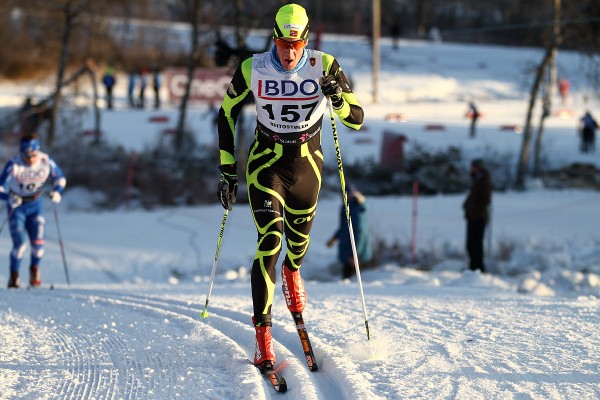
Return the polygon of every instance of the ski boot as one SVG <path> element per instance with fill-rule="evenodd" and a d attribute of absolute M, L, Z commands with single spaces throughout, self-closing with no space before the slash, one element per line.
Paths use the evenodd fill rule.
<path fill-rule="evenodd" d="M 284 262 L 282 266 L 282 286 L 284 295 L 288 309 L 293 313 L 302 313 L 306 303 L 306 293 L 300 273 L 299 269 L 293 270 L 287 267 Z"/>
<path fill-rule="evenodd" d="M 265 325 L 255 326 L 256 338 L 256 342 L 254 360 L 254 365 L 258 367 L 262 371 L 265 367 L 275 365 L 276 359 L 271 332 L 271 326 L 270 325 Z"/>
<path fill-rule="evenodd" d="M 10 273 L 10 277 L 8 283 L 8 288 L 19 288 L 19 273 L 16 271 L 11 271 Z"/>
<path fill-rule="evenodd" d="M 41 279 L 41 275 L 39 269 L 37 265 L 32 264 L 30 267 L 30 278 L 29 282 L 31 287 L 39 287 L 42 283 Z"/>

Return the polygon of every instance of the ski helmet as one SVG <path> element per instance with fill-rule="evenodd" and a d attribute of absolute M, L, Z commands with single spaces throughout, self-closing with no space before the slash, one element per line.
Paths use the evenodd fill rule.
<path fill-rule="evenodd" d="M 276 14 L 274 28 L 274 38 L 284 38 L 308 40 L 309 21 L 305 9 L 301 6 L 293 3 L 282 6 Z"/>
<path fill-rule="evenodd" d="M 22 154 L 32 153 L 36 152 L 40 150 L 40 141 L 38 137 L 33 135 L 29 135 L 21 139 L 20 146 L 20 150 Z"/>

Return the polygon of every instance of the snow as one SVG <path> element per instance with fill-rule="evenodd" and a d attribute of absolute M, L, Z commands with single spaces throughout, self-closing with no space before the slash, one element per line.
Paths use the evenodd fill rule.
<path fill-rule="evenodd" d="M 492 258 L 487 262 L 494 274 L 465 272 L 464 227 L 461 206 L 465 194 L 418 198 L 417 256 L 431 258 L 431 271 L 385 261 L 376 268 L 361 271 L 371 341 L 367 338 L 358 282 L 340 280 L 334 266 L 336 252 L 324 245 L 338 223 L 339 197 L 324 195 L 320 200 L 312 234 L 312 243 L 302 268 L 309 299 L 304 315 L 320 368 L 314 374 L 307 369 L 298 337 L 280 290 L 276 290 L 273 309 L 273 331 L 279 371 L 287 379 L 289 392 L 278 395 L 251 364 L 254 347 L 249 277 L 256 241 L 254 224 L 246 204 L 236 205 L 228 217 L 206 320 L 199 317 L 206 300 L 223 210 L 219 204 L 143 211 L 138 209 L 98 210 L 89 205 L 96 194 L 72 188 L 66 191 L 55 220 L 49 201 L 46 212 L 47 247 L 42 269 L 43 289 L 3 290 L 0 300 L 0 399 L 459 399 L 595 399 L 600 397 L 600 332 L 600 192 L 588 190 L 550 190 L 539 186 L 525 192 L 494 192 L 491 230 Z M 406 134 L 409 147 L 418 142 L 435 149 L 455 145 L 473 157 L 498 153 L 512 158 L 520 147 L 521 135 L 499 129 L 502 124 L 523 125 L 529 87 L 525 69 L 541 60 L 541 50 L 401 41 L 399 52 L 393 52 L 389 42 L 383 41 L 379 103 L 372 102 L 369 45 L 362 39 L 325 35 L 325 50 L 335 55 L 350 74 L 366 114 L 366 130 L 351 135 L 338 123 L 344 163 L 360 157 L 377 157 L 383 129 Z M 564 108 L 574 111 L 572 117 L 547 119 L 545 153 L 549 163 L 584 162 L 600 165 L 597 154 L 579 155 L 575 126 L 585 108 L 598 109 L 598 101 L 588 93 L 578 71 L 581 61 L 575 53 L 559 52 L 559 73 L 571 79 L 573 93 Z M 134 152 L 161 139 L 161 129 L 175 123 L 176 109 L 127 111 L 124 90 L 118 91 L 117 110 L 102 113 L 104 136 Z M 406 245 L 412 241 L 413 198 L 404 196 L 368 197 L 370 231 L 374 239 Z M 466 100 L 474 98 L 484 113 L 476 140 L 467 139 Z M 210 145 L 209 120 L 202 117 L 203 107 L 189 111 L 189 124 L 202 142 Z M 28 88 L 3 81 L 0 105 L 16 106 Z M 0 237 L 0 259 L 8 260 L 11 239 L 5 231 Z M 71 285 L 67 285 L 56 223 L 60 224 Z M 336 162 L 327 129 L 323 144 L 328 163 Z M 164 126 L 148 122 L 151 115 L 168 115 L 171 121 Z M 390 113 L 403 113 L 407 122 L 389 122 L 384 119 Z M 426 132 L 426 124 L 443 124 L 445 131 Z M 0 282 L 7 282 L 7 268 L 0 271 Z M 91 114 L 84 119 L 91 128 Z"/>

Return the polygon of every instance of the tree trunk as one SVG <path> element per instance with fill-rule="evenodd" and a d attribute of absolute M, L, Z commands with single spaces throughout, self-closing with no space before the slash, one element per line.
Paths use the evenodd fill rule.
<path fill-rule="evenodd" d="M 534 146 L 533 174 L 534 177 L 539 177 L 541 172 L 540 158 L 542 139 L 544 131 L 544 124 L 546 119 L 549 115 L 551 107 L 549 97 L 548 99 L 549 93 L 545 92 L 543 102 L 543 110 L 541 115 L 537 134 Z M 547 88 L 546 91 L 548 91 L 551 89 Z"/>
<path fill-rule="evenodd" d="M 561 0 L 554 0 L 554 6 L 553 38 L 550 49 L 549 71 L 548 82 L 546 89 L 544 92 L 544 103 L 542 116 L 540 120 L 540 125 L 536 139 L 534 149 L 534 157 L 533 174 L 535 177 L 539 177 L 541 173 L 541 163 L 540 156 L 542 145 L 542 141 L 544 130 L 544 123 L 546 118 L 551 114 L 552 106 L 553 91 L 556 86 L 556 58 L 558 51 L 558 46 L 562 40 L 560 27 L 561 19 Z"/>
<path fill-rule="evenodd" d="M 545 71 L 554 59 L 557 49 L 562 42 L 562 35 L 560 31 L 560 12 L 561 0 L 553 0 L 554 6 L 554 19 L 553 36 L 541 63 L 538 68 L 532 89 L 530 93 L 530 100 L 524 130 L 521 150 L 518 162 L 516 178 L 515 184 L 517 188 L 524 188 L 525 179 L 528 173 L 529 163 L 530 144 L 532 135 L 531 121 L 534 107 L 539 90 Z M 541 146 L 543 128 L 541 126 L 536 144 L 536 158 L 539 158 L 539 153 Z M 541 125 L 543 125 L 544 116 L 542 116 Z"/>
<path fill-rule="evenodd" d="M 524 188 L 525 179 L 528 172 L 528 168 L 530 152 L 530 146 L 532 134 L 532 126 L 531 122 L 534 108 L 543 76 L 551 57 L 551 50 L 549 49 L 545 54 L 540 65 L 537 70 L 536 76 L 531 90 L 529 103 L 523 134 L 522 144 L 518 162 L 516 180 L 515 184 L 517 188 Z"/>
<path fill-rule="evenodd" d="M 94 118 L 95 122 L 94 133 L 95 137 L 94 144 L 100 144 L 101 128 L 101 123 L 100 110 L 98 106 L 98 96 L 97 81 L 94 67 L 91 62 L 88 62 L 86 66 L 89 74 L 93 91 L 93 96 Z"/>
<path fill-rule="evenodd" d="M 180 106 L 180 111 L 174 143 L 175 150 L 179 152 L 182 148 L 184 142 L 185 126 L 185 122 L 189 97 L 195 68 L 198 56 L 198 42 L 199 24 L 201 8 L 201 0 L 193 0 L 189 6 L 191 7 L 189 11 L 191 28 L 191 45 L 190 52 L 188 56 L 187 71 L 187 80 L 183 97 Z"/>
<path fill-rule="evenodd" d="M 49 148 L 53 147 L 55 140 L 56 123 L 60 112 L 61 90 L 62 89 L 64 76 L 66 69 L 69 53 L 69 42 L 75 19 L 77 18 L 78 12 L 73 9 L 71 2 L 67 2 L 64 8 L 65 22 L 62 40 L 62 45 L 58 71 L 54 96 L 53 95 L 52 111 L 49 124 L 47 140 L 47 144 Z"/>
<path fill-rule="evenodd" d="M 418 0 L 417 6 L 416 17 L 417 26 L 416 29 L 416 33 L 418 38 L 423 38 L 427 34 L 426 27 L 426 19 L 425 4 L 425 0 Z"/>
<path fill-rule="evenodd" d="M 372 33 L 372 62 L 373 96 L 373 102 L 378 103 L 378 86 L 380 63 L 380 44 L 381 22 L 381 0 L 373 0 L 373 10 Z"/>
<path fill-rule="evenodd" d="M 236 44 L 238 49 L 246 48 L 245 36 L 243 32 L 242 22 L 243 18 L 244 0 L 235 0 L 235 19 L 234 17 L 235 24 L 235 28 Z"/>

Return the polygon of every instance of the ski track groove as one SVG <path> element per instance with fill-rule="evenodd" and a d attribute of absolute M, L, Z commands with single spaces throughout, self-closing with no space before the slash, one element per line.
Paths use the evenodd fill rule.
<path fill-rule="evenodd" d="M 93 397 L 107 399 L 113 399 L 118 386 L 113 373 L 111 373 L 109 368 L 107 372 L 102 369 L 110 364 L 104 360 L 106 356 L 97 350 L 93 343 L 89 343 L 89 337 L 81 335 L 73 335 L 77 330 L 68 329 L 61 326 L 56 326 L 57 330 L 53 335 L 54 339 L 52 340 L 61 350 L 58 354 L 54 363 L 58 365 L 68 365 L 70 376 L 63 380 L 59 393 L 70 399 L 89 398 Z M 88 384 L 76 386 L 73 382 L 88 382 Z M 104 395 L 99 397 L 99 393 Z M 92 360 L 101 360 L 97 361 L 92 362 Z M 76 345 L 75 342 L 81 342 Z M 107 374 L 109 378 L 105 378 Z"/>
<path fill-rule="evenodd" d="M 163 363 L 162 359 L 149 352 L 144 352 L 144 364 L 137 361 L 130 363 L 126 363 L 126 368 L 130 366 L 136 373 L 131 375 L 132 381 L 125 388 L 133 388 L 135 392 L 134 398 L 139 398 L 137 395 L 140 380 L 145 383 L 146 390 L 142 390 L 141 396 L 148 396 L 155 392 L 162 385 L 173 386 L 176 382 L 176 376 L 174 375 L 173 360 L 169 354 L 164 355 L 167 362 Z M 142 308 L 148 311 L 155 312 L 161 316 L 170 315 L 178 316 L 178 314 L 164 308 L 161 309 L 151 306 L 151 303 L 136 301 L 131 301 L 125 297 L 109 297 L 103 294 L 96 293 L 92 295 L 96 303 L 105 303 L 115 305 L 123 305 L 132 308 Z M 78 297 L 84 299 L 88 298 L 89 296 L 78 294 L 72 294 L 72 297 Z M 144 368 L 143 365 L 149 366 Z M 135 379 L 136 376 L 140 378 Z"/>
<path fill-rule="evenodd" d="M 134 360 L 126 363 L 124 396 L 118 398 L 133 398 L 138 399 L 152 398 L 159 386 L 172 387 L 177 381 L 177 368 L 174 368 L 172 356 L 168 354 L 163 354 L 159 357 L 153 357 L 144 352 L 144 361 Z M 83 290 L 75 290 L 60 295 L 71 300 L 78 299 L 117 306 L 125 306 L 137 311 L 142 310 L 156 314 L 160 317 L 170 317 L 179 322 L 185 321 L 188 332 L 190 323 L 198 324 L 200 306 L 191 307 L 183 303 L 168 302 L 142 296 L 137 297 L 125 294 Z M 98 374 L 94 372 L 88 372 L 87 382 L 93 387 L 85 389 L 85 393 L 71 388 L 71 383 L 67 383 L 60 391 L 65 399 L 70 398 L 84 399 L 91 398 L 105 398 L 98 388 L 99 382 Z M 96 369 L 87 365 L 83 366 L 79 363 L 74 368 L 77 372 Z M 267 398 L 270 398 L 269 391 L 273 391 L 270 385 L 262 384 Z M 262 382 L 258 370 L 253 369 L 256 375 L 256 381 Z M 112 344 L 107 347 L 113 347 L 122 348 L 121 344 Z M 76 360 L 87 357 L 78 353 Z M 137 381 L 142 381 L 147 385 L 140 387 Z M 123 368 L 118 365 L 113 366 L 123 372 Z M 157 339 L 156 333 L 150 335 L 153 339 Z M 119 391 L 117 386 L 114 391 Z M 226 336 L 220 331 L 221 335 Z"/>
<path fill-rule="evenodd" d="M 323 358 L 319 357 L 317 361 L 321 371 L 309 372 L 305 358 L 293 320 L 290 314 L 289 321 L 284 325 L 290 329 L 274 327 L 274 336 L 278 357 L 278 365 L 283 366 L 282 375 L 288 383 L 288 397 L 302 399 L 319 399 L 328 398 L 333 394 L 339 399 L 346 391 L 345 387 L 350 383 L 333 377 L 329 374 L 323 371 Z M 218 307 L 211 307 L 208 320 L 208 325 L 217 330 L 244 348 L 248 358 L 248 363 L 252 362 L 254 347 L 254 332 L 250 324 L 243 322 L 249 317 L 241 312 Z M 128 294 L 114 293 L 104 293 L 104 300 L 109 298 L 133 304 L 141 304 L 188 316 L 196 321 L 200 320 L 199 313 L 203 306 L 185 301 Z M 268 398 L 273 391 L 271 385 L 265 381 L 263 386 Z M 322 355 L 318 348 L 318 340 L 310 337 L 317 354 Z"/>
<path fill-rule="evenodd" d="M 326 398 L 319 395 L 315 382 L 305 364 L 303 352 L 299 360 L 293 354 L 291 350 L 279 341 L 275 340 L 280 360 L 285 359 L 278 364 L 285 365 L 285 370 L 282 374 L 288 383 L 288 398 L 292 390 L 291 383 L 295 382 L 295 391 L 300 393 L 292 398 L 313 399 Z M 251 347 L 245 346 L 245 351 L 250 365 L 253 357 L 254 331 L 248 323 L 242 322 L 248 316 L 232 311 L 218 309 L 218 315 L 212 307 L 209 325 L 237 343 L 247 342 Z M 176 309 L 181 313 L 198 321 L 201 308 L 200 304 L 192 305 L 187 302 L 175 300 L 170 300 L 130 295 L 110 294 L 115 297 L 158 307 L 164 310 L 172 310 Z M 269 398 L 274 389 L 265 379 L 263 383 L 265 393 Z M 312 387 L 305 387 L 306 380 L 311 380 Z M 297 376 L 302 376 L 302 385 Z M 294 372 L 286 375 L 285 371 Z M 299 348 L 301 342 L 297 339 Z M 222 314 L 229 313 L 229 317 Z"/>
<path fill-rule="evenodd" d="M 127 398 L 140 399 L 149 398 L 159 384 L 171 385 L 176 381 L 175 370 L 172 366 L 172 359 L 170 355 L 166 355 L 165 361 L 146 352 L 144 356 L 144 363 L 127 356 L 122 358 L 125 362 L 124 366 L 116 364 L 110 359 L 113 350 L 115 354 L 126 355 L 126 347 L 122 339 L 110 333 L 104 337 L 100 337 L 102 343 L 94 343 L 95 336 L 100 336 L 99 332 L 94 333 L 92 329 L 65 328 L 51 320 L 50 327 L 45 330 L 48 334 L 46 339 L 59 350 L 50 358 L 43 361 L 44 367 L 53 364 L 63 368 L 63 376 L 58 387 L 51 391 L 60 399 L 102 399 Z M 118 298 L 112 299 L 101 293 L 87 294 L 55 291 L 53 295 L 69 300 L 79 299 L 99 303 L 117 304 L 138 308 L 144 308 L 156 312 L 161 316 L 176 314 L 167 309 L 153 309 L 143 302 L 122 301 Z M 118 396 L 119 388 L 119 379 L 124 376 L 123 396 Z M 142 365 L 153 366 L 152 374 L 147 374 Z M 147 390 L 140 388 L 142 381 L 148 384 Z M 117 370 L 111 373 L 111 367 Z M 36 293 L 46 296 L 43 292 Z"/>

